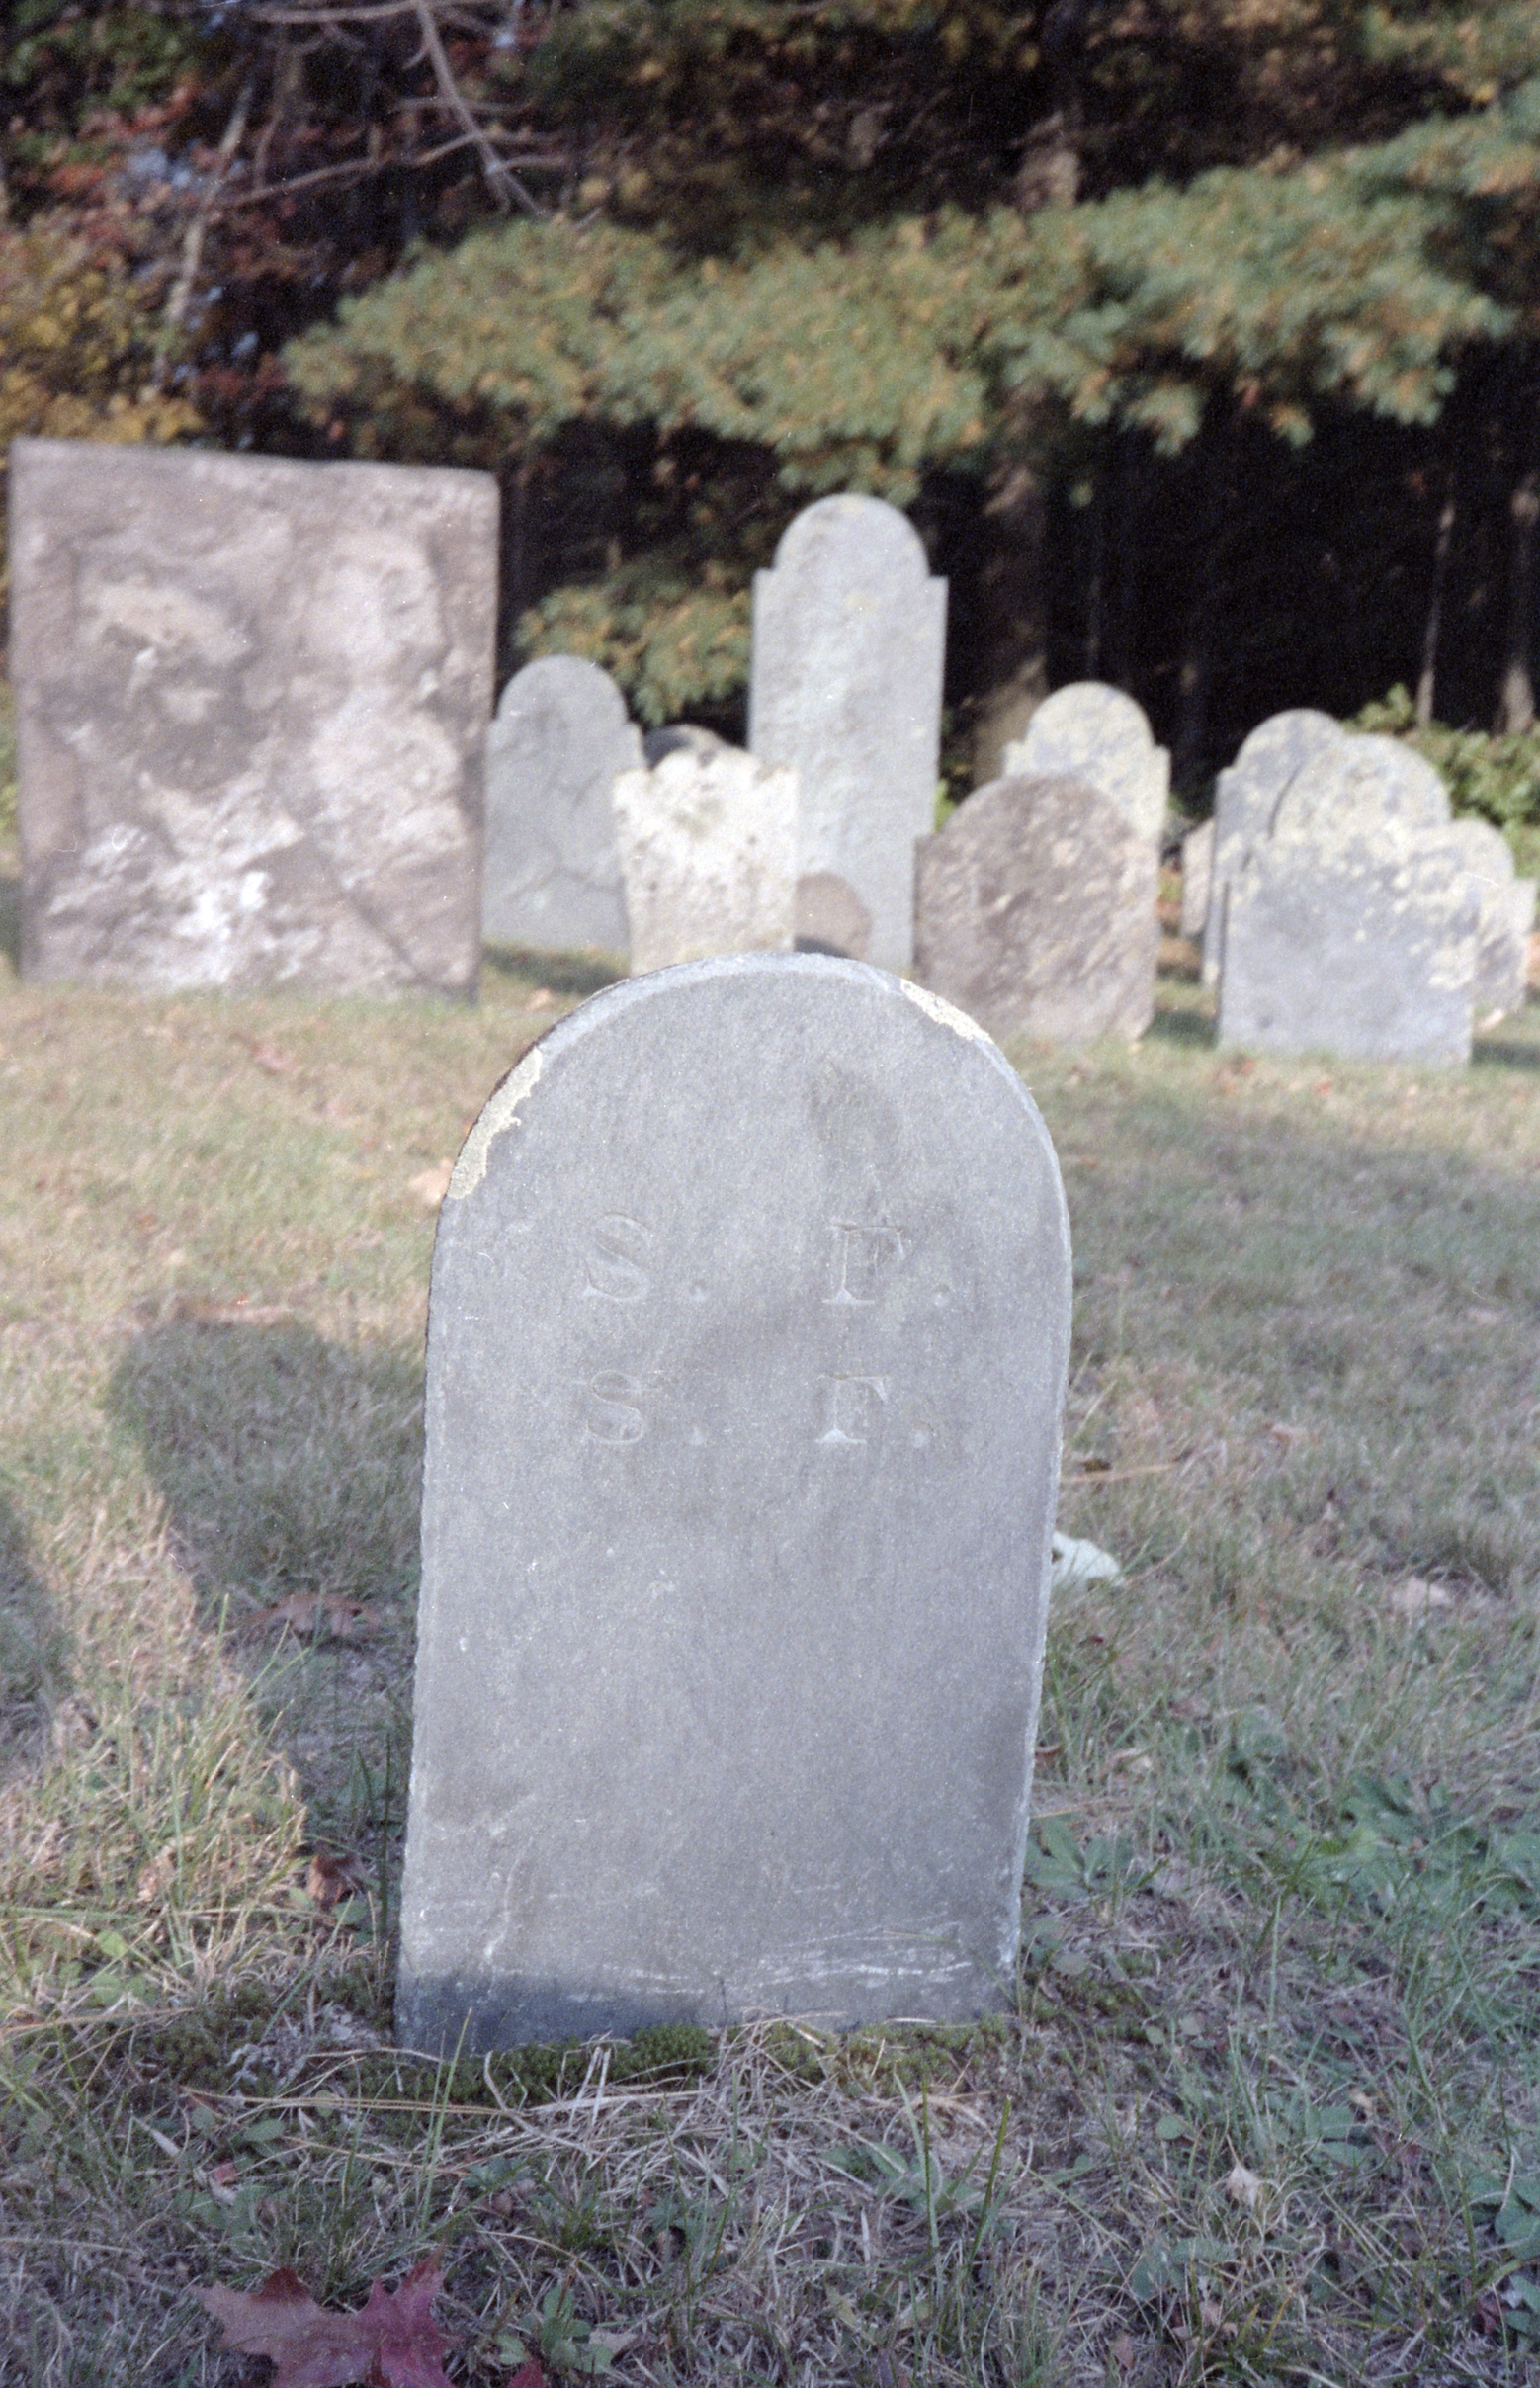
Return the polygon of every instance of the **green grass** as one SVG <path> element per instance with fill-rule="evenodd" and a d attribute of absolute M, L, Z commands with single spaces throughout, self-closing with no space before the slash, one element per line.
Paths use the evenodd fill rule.
<path fill-rule="evenodd" d="M 1074 1224 L 1077 1310 L 1062 1523 L 1120 1555 L 1126 1578 L 1065 1599 L 1052 1619 L 1021 1973 L 1011 2013 L 977 2031 L 869 2031 L 842 2041 L 787 2025 L 432 2069 L 388 2048 L 389 1944 L 406 1774 L 421 1367 L 433 1171 L 525 1043 L 588 981 L 502 956 L 475 1007 L 117 997 L 0 983 L 0 2381 L 35 2388 L 235 2381 L 189 2287 L 293 2262 L 318 2296 L 344 2303 L 438 2249 L 466 2382 L 503 2382 L 527 2345 L 566 2378 L 605 2360 L 621 2382 L 949 2383 L 1520 2381 L 1540 2366 L 1540 1725 L 1535 1641 L 1540 1576 L 1540 1008 L 1497 1032 L 1465 1075 L 1219 1058 L 1197 989 L 1175 977 L 1139 1051 L 1016 1055 L 1059 1144 Z"/>

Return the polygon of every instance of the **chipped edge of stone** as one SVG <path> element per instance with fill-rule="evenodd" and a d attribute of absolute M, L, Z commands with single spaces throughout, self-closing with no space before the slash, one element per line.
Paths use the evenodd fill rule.
<path fill-rule="evenodd" d="M 983 1027 L 962 1010 L 931 990 L 907 980 L 898 980 L 898 983 L 905 997 L 929 1017 L 966 1039 L 989 1045 L 993 1042 Z"/>
<path fill-rule="evenodd" d="M 515 1115 L 538 1081 L 545 1066 L 542 1048 L 538 1045 L 529 1051 L 487 1101 L 470 1133 L 458 1158 L 445 1199 L 451 1202 L 463 1200 L 474 1191 L 485 1175 L 492 1139 L 516 1123 Z"/>

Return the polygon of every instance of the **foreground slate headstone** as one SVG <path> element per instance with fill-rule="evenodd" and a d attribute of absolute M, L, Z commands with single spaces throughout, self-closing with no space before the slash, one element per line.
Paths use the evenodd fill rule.
<path fill-rule="evenodd" d="M 916 905 L 916 967 L 923 980 L 998 1037 L 1020 1036 L 1071 1045 L 1106 1037 L 1139 1038 L 1153 1019 L 1158 936 L 1156 904 L 1158 848 L 1112 797 L 1076 778 L 1005 778 L 972 793 L 942 829 L 919 846 Z"/>
<path fill-rule="evenodd" d="M 482 879 L 482 928 L 486 941 L 560 951 L 589 948 L 620 955 L 627 947 L 627 919 L 610 790 L 618 773 L 642 763 L 642 739 L 614 681 L 597 664 L 574 654 L 537 658 L 513 677 L 504 690 L 487 738 L 485 846 Z"/>
<path fill-rule="evenodd" d="M 947 583 L 930 575 L 923 544 L 902 514 L 875 497 L 841 495 L 822 499 L 799 515 L 780 540 L 773 570 L 755 574 L 748 744 L 760 761 L 796 770 L 800 784 L 799 874 L 842 883 L 854 901 L 842 906 L 826 884 L 811 894 L 798 933 L 819 944 L 836 921 L 857 938 L 863 919 L 871 924 L 855 956 L 898 971 L 911 963 L 915 841 L 932 828 L 938 776 Z"/>
<path fill-rule="evenodd" d="M 478 961 L 483 750 L 490 700 L 496 590 L 497 486 L 489 474 L 24 439 L 11 449 L 12 666 L 17 692 L 24 890 L 23 970 L 29 979 L 97 981 L 153 990 L 297 984 L 371 994 L 409 988 L 473 991 Z"/>
<path fill-rule="evenodd" d="M 1112 799 L 1132 828 L 1155 842 L 1160 838 L 1169 800 L 1170 760 L 1168 751 L 1156 745 L 1144 710 L 1126 693 L 1096 681 L 1062 686 L 1033 713 L 1023 736 L 1005 747 L 999 777 L 1069 776 L 1088 783 Z"/>
<path fill-rule="evenodd" d="M 493 1094 L 463 1150 L 440 1219 L 430 1302 L 421 1598 L 396 2027 L 409 2047 L 473 2050 L 683 2019 L 717 2025 L 757 2011 L 799 2011 L 838 2025 L 898 2016 L 959 2020 L 1012 1999 L 1070 1306 L 1067 1219 L 1052 1145 L 1021 1082 L 976 1026 L 924 991 L 843 959 L 794 955 L 710 961 L 611 986 L 555 1028 Z"/>
<path fill-rule="evenodd" d="M 688 961 L 745 951 L 790 951 L 793 945 L 796 871 L 797 784 L 794 772 L 766 768 L 744 751 L 720 743 L 714 750 L 676 744 L 656 765 L 618 775 L 612 793 L 628 913 L 632 972 L 639 975 Z"/>

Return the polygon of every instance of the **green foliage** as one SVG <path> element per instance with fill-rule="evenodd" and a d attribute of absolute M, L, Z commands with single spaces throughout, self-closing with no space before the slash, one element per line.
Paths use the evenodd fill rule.
<path fill-rule="evenodd" d="M 1409 692 L 1399 685 L 1387 697 L 1363 708 L 1348 726 L 1402 737 L 1432 764 L 1446 781 L 1454 813 L 1481 816 L 1507 834 L 1521 870 L 1540 859 L 1540 726 L 1518 734 L 1494 735 L 1432 724 L 1419 727 Z"/>
<path fill-rule="evenodd" d="M 699 589 L 684 566 L 654 552 L 593 584 L 561 587 L 520 619 L 521 645 L 527 656 L 574 652 L 601 664 L 628 692 L 637 715 L 651 726 L 678 719 L 690 709 L 728 701 L 747 681 L 750 634 L 748 589 Z"/>

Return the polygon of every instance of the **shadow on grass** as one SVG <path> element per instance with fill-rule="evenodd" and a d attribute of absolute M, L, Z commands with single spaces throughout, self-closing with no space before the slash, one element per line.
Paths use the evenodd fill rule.
<path fill-rule="evenodd" d="M 19 875 L 0 875 L 0 951 L 9 961 L 14 972 L 20 975 L 21 959 L 22 903 L 22 885 Z"/>
<path fill-rule="evenodd" d="M 409 1618 L 417 1578 L 422 1378 L 421 1359 L 388 1348 L 355 1349 L 328 1342 L 298 1321 L 262 1326 L 182 1316 L 148 1327 L 133 1339 L 111 1376 L 108 1399 L 111 1414 L 137 1439 L 164 1500 L 207 1624 L 225 1616 L 234 1629 L 261 1623 L 260 1610 L 295 1595 L 373 1603 L 382 1623 Z"/>
<path fill-rule="evenodd" d="M 52 1688 L 61 1673 L 65 1654 L 63 1630 L 35 1567 L 26 1528 L 9 1501 L 0 1495 L 0 1782 L 23 1761 L 41 1733 Z"/>
<path fill-rule="evenodd" d="M 487 945 L 482 950 L 483 967 L 503 976 L 520 979 L 550 988 L 554 993 L 584 998 L 629 976 L 625 958 L 592 950 L 558 953 L 519 946 Z"/>
<path fill-rule="evenodd" d="M 1192 1007 L 1160 1004 L 1157 999 L 1157 1007 L 1145 1037 L 1155 1042 L 1192 1048 L 1213 1048 L 1217 1034 L 1216 1022 L 1209 1012 Z"/>

